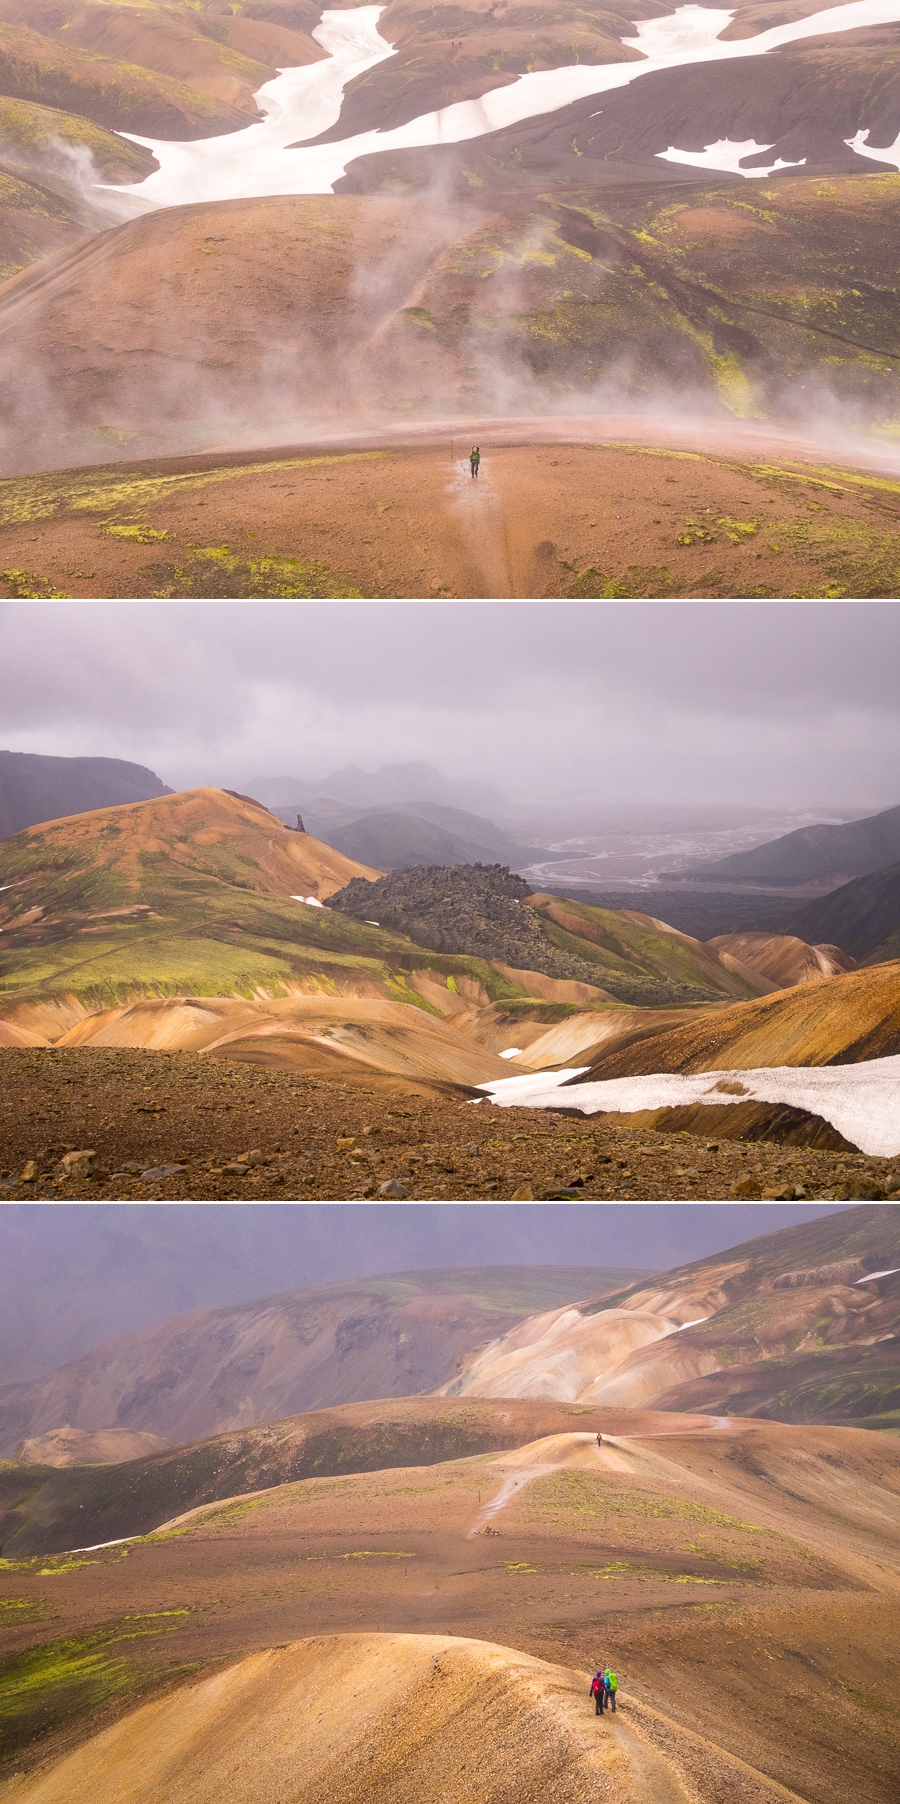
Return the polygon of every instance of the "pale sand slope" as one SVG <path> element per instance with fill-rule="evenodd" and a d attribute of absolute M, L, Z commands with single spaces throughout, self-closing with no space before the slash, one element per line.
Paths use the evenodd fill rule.
<path fill-rule="evenodd" d="M 26 1047 L 46 1044 L 43 1036 L 23 1026 L 18 1026 L 13 1022 L 0 1020 L 0 1046 Z"/>
<path fill-rule="evenodd" d="M 88 1016 L 58 1039 L 57 1044 L 192 1051 L 289 1068 L 318 1070 L 348 1061 L 401 1076 L 473 1085 L 507 1073 L 518 1062 L 503 1059 L 449 1023 L 408 1004 L 378 996 L 330 996 L 317 993 L 253 1004 L 238 998 L 186 998 L 141 1000 L 101 1015 Z"/>
<path fill-rule="evenodd" d="M 550 1398 L 568 1401 L 598 1400 L 597 1387 L 629 1363 L 637 1351 L 672 1335 L 683 1325 L 711 1315 L 728 1301 L 721 1287 L 725 1279 L 744 1269 L 742 1263 L 706 1268 L 696 1281 L 670 1291 L 648 1289 L 637 1293 L 620 1308 L 606 1308 L 595 1314 L 582 1315 L 577 1308 L 569 1306 L 530 1317 L 508 1334 L 488 1344 L 457 1378 L 446 1385 L 436 1394 Z"/>
<path fill-rule="evenodd" d="M 487 1642 L 431 1635 L 321 1636 L 253 1654 L 227 1670 L 142 1707 L 42 1773 L 13 1781 L 0 1794 L 13 1804 L 451 1804 L 692 1804 L 700 1768 L 707 1782 L 702 1792 L 736 1804 L 773 1804 L 796 1796 L 630 1698 L 620 1716 L 597 1718 L 587 1694 L 588 1676 Z"/>

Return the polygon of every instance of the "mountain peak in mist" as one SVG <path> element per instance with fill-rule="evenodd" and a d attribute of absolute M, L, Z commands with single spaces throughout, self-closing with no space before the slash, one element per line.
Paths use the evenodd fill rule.
<path fill-rule="evenodd" d="M 357 765 L 347 765 L 323 777 L 315 779 L 279 775 L 254 777 L 248 780 L 248 788 L 279 808 L 315 796 L 324 796 L 362 807 L 412 802 L 428 802 L 481 811 L 509 805 L 496 786 L 486 781 L 448 776 L 424 760 L 384 765 L 370 772 Z"/>

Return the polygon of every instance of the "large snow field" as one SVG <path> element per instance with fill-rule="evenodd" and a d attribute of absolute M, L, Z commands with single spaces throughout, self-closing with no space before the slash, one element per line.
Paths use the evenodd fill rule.
<path fill-rule="evenodd" d="M 395 52 L 377 32 L 381 6 L 364 6 L 351 11 L 325 11 L 313 35 L 330 56 L 328 61 L 283 71 L 259 90 L 256 99 L 266 118 L 238 132 L 182 143 L 124 135 L 153 150 L 161 168 L 129 191 L 158 206 L 273 195 L 329 193 L 353 160 L 369 154 L 467 141 L 566 106 L 575 101 L 624 87 L 652 72 L 731 59 L 764 56 L 768 51 L 803 39 L 900 21 L 900 0 L 851 0 L 740 40 L 722 42 L 718 35 L 732 20 L 735 12 L 688 3 L 673 14 L 635 24 L 635 36 L 622 41 L 643 54 L 643 62 L 573 66 L 524 74 L 509 85 L 426 114 L 391 130 L 374 129 L 337 142 L 317 145 L 308 142 L 338 122 L 346 84 Z M 668 160 L 757 177 L 771 171 L 740 168 L 740 158 L 770 147 L 725 139 L 698 152 L 679 153 L 675 146 L 657 154 Z M 898 162 L 898 149 L 882 154 L 866 146 L 867 130 L 861 129 L 849 144 L 864 157 Z M 770 168 L 788 167 L 778 159 Z"/>
<path fill-rule="evenodd" d="M 685 1074 L 644 1075 L 570 1085 L 561 1094 L 561 1087 L 586 1068 L 577 1068 L 502 1079 L 478 1086 L 495 1104 L 508 1107 L 573 1108 L 587 1115 L 613 1111 L 627 1113 L 702 1103 L 718 1105 L 752 1101 L 788 1105 L 825 1119 L 865 1154 L 890 1158 L 900 1153 L 900 1055 L 847 1065 L 820 1067 L 784 1067 Z"/>

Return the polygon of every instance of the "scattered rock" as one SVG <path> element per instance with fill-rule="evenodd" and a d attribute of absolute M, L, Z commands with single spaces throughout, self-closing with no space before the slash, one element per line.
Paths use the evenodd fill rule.
<path fill-rule="evenodd" d="M 534 1193 L 529 1183 L 524 1183 L 517 1188 L 512 1194 L 511 1201 L 534 1201 Z"/>
<path fill-rule="evenodd" d="M 80 1179 L 97 1175 L 99 1162 L 96 1151 L 92 1149 L 67 1151 L 60 1161 L 58 1169 L 61 1174 L 69 1178 Z"/>
<path fill-rule="evenodd" d="M 405 1185 L 397 1179 L 392 1178 L 380 1183 L 377 1194 L 381 1197 L 403 1199 L 408 1198 L 409 1192 Z"/>
<path fill-rule="evenodd" d="M 186 1166 L 179 1164 L 168 1164 L 163 1166 L 147 1169 L 141 1173 L 142 1178 L 147 1179 L 167 1178 L 185 1172 Z"/>
<path fill-rule="evenodd" d="M 731 1196 L 744 1197 L 759 1197 L 761 1193 L 761 1186 L 757 1180 L 749 1176 L 742 1176 L 733 1183 L 730 1190 Z"/>
<path fill-rule="evenodd" d="M 38 1162 L 32 1158 L 25 1165 L 22 1171 L 20 1181 L 25 1182 L 33 1182 L 38 1178 L 39 1172 Z"/>

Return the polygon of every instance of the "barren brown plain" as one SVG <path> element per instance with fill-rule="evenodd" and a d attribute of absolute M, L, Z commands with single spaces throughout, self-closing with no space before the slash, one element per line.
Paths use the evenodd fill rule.
<path fill-rule="evenodd" d="M 139 1541 L 68 1555 L 4 1562 L 6 1725 L 12 1759 L 4 1799 L 111 1797 L 122 1776 L 114 1739 L 88 1793 L 82 1768 L 41 1768 L 133 1705 L 137 1696 L 187 1685 L 201 1709 L 205 1679 L 271 1647 L 257 1701 L 258 1752 L 249 1765 L 221 1774 L 226 1798 L 273 1796 L 256 1776 L 280 1702 L 277 1661 L 303 1661 L 309 1697 L 317 1666 L 333 1674 L 325 1695 L 294 1726 L 304 1759 L 327 1713 L 336 1743 L 356 1743 L 358 1716 L 365 1718 L 353 1785 L 334 1787 L 339 1798 L 434 1796 L 433 1781 L 408 1794 L 400 1767 L 390 1779 L 390 1742 L 413 1731 L 401 1707 L 386 1710 L 366 1661 L 397 1661 L 397 1635 L 436 1636 L 422 1651 L 439 1666 L 471 1657 L 471 1637 L 564 1667 L 557 1677 L 592 1732 L 635 1737 L 662 1756 L 656 1778 L 636 1794 L 654 1801 L 752 1804 L 788 1796 L 820 1804 L 842 1804 L 849 1790 L 864 1804 L 890 1804 L 900 1784 L 898 1597 L 900 1445 L 895 1437 L 861 1430 L 570 1407 L 570 1432 L 551 1434 L 519 1450 L 420 1467 L 301 1481 L 193 1511 Z M 515 1786 L 477 1781 L 493 1735 L 507 1735 L 510 1711 L 498 1708 L 466 1733 L 470 1784 L 458 1775 L 445 1794 L 455 1799 L 513 1797 Z M 620 1672 L 620 1725 L 595 1724 L 586 1675 L 601 1660 Z M 454 1730 L 434 1709 L 433 1760 L 448 1758 Z M 36 1699 L 26 1680 L 55 1657 L 63 1673 Z M 153 1765 L 168 1718 L 149 1716 L 146 1749 Z M 520 1794 L 545 1799 L 571 1796 L 551 1784 Z M 187 1788 L 183 1751 L 169 1782 Z M 170 1796 L 157 1775 L 139 1795 Z M 345 1658 L 332 1637 L 357 1637 Z M 194 1762 L 204 1753 L 195 1736 L 187 1750 Z M 267 1430 L 274 1448 L 283 1430 L 277 1422 Z"/>
<path fill-rule="evenodd" d="M 817 596 L 896 594 L 900 561 L 900 483 L 889 477 L 779 458 L 737 458 L 656 446 L 520 442 L 494 443 L 481 432 L 482 464 L 478 480 L 471 480 L 464 428 L 449 426 L 440 442 L 387 447 L 373 434 L 355 449 L 329 445 L 256 454 L 169 459 L 15 478 L 0 483 L 0 584 L 5 595 L 24 597 L 460 597 L 590 598 L 660 596 Z"/>
<path fill-rule="evenodd" d="M 404 1081 L 343 1059 L 337 1082 L 324 1054 L 319 1072 L 293 1070 L 291 1047 L 280 1070 L 272 1041 L 260 1050 L 250 1042 L 243 1055 L 227 1057 L 114 1048 L 2 1047 L 2 1194 L 10 1200 L 193 1199 L 365 1199 L 393 1178 L 411 1200 L 506 1200 L 527 1192 L 535 1199 L 713 1199 L 730 1196 L 843 1201 L 896 1197 L 900 1191 L 900 1161 L 844 1150 L 835 1129 L 799 1111 L 746 1103 L 654 1112 L 677 1123 L 677 1132 L 655 1131 L 644 1117 L 584 1116 L 466 1101 L 457 1085 Z M 58 1175 L 61 1154 L 78 1148 L 97 1152 L 96 1176 Z M 784 1135 L 780 1145 L 761 1136 Z"/>

